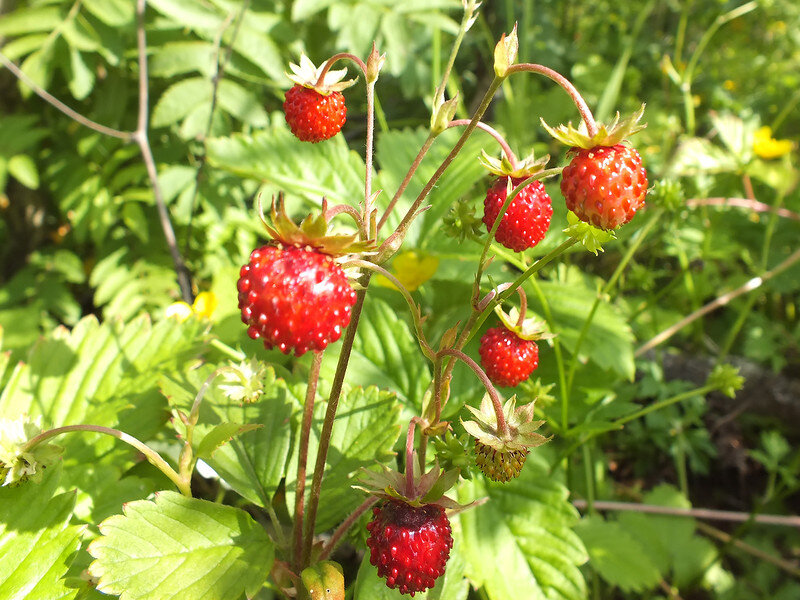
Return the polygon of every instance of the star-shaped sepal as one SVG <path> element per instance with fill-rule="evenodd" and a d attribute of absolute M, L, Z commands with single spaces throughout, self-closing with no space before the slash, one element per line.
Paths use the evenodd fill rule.
<path fill-rule="evenodd" d="M 578 129 L 574 128 L 571 122 L 566 125 L 561 125 L 555 128 L 548 126 L 544 120 L 540 119 L 542 125 L 553 138 L 572 148 L 590 149 L 600 146 L 614 146 L 625 141 L 633 134 L 645 128 L 646 124 L 639 123 L 644 113 L 645 105 L 643 104 L 635 113 L 621 120 L 619 112 L 609 125 L 599 123 L 595 134 L 589 137 L 583 121 Z"/>
<path fill-rule="evenodd" d="M 303 53 L 300 59 L 300 64 L 290 63 L 291 73 L 286 72 L 286 76 L 294 83 L 310 89 L 312 89 L 325 96 L 335 92 L 339 92 L 355 84 L 358 78 L 342 81 L 347 73 L 347 69 L 329 70 L 320 82 L 320 77 L 325 64 L 317 68 L 312 61 Z"/>

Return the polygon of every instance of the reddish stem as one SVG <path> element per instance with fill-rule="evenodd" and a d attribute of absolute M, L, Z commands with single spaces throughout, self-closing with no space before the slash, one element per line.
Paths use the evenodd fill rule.
<path fill-rule="evenodd" d="M 532 72 L 540 74 L 552 80 L 564 89 L 572 99 L 580 113 L 587 129 L 587 134 L 591 137 L 597 133 L 597 126 L 593 116 L 588 106 L 583 98 L 571 82 L 559 73 L 549 68 L 542 65 L 530 63 L 519 63 L 508 68 L 507 75 L 519 72 Z"/>
<path fill-rule="evenodd" d="M 515 326 L 520 329 L 523 325 L 526 316 L 527 310 L 527 298 L 522 286 L 516 287 L 520 297 L 520 303 L 519 316 Z"/>
<path fill-rule="evenodd" d="M 294 544 L 294 566 L 299 571 L 302 567 L 303 531 L 304 503 L 309 441 L 320 368 L 323 352 L 314 352 L 308 380 L 300 438 L 298 462 L 295 491 L 295 510 L 293 532 Z"/>
<path fill-rule="evenodd" d="M 322 85 L 325 76 L 336 61 L 343 59 L 349 59 L 357 64 L 364 74 L 366 79 L 367 67 L 363 60 L 356 56 L 350 53 L 342 52 L 343 53 L 338 53 L 328 59 L 324 65 L 316 83 L 317 86 Z"/>
<path fill-rule="evenodd" d="M 490 134 L 500 145 L 503 151 L 514 169 L 518 163 L 517 158 L 511 149 L 510 146 L 500 133 L 490 126 L 480 121 L 476 123 L 476 127 Z M 468 126 L 471 120 L 465 119 L 458 119 L 450 122 L 447 127 L 450 128 L 460 126 Z"/>
<path fill-rule="evenodd" d="M 460 351 L 452 348 L 444 348 L 437 353 L 440 355 L 448 355 L 453 356 L 461 360 L 469 366 L 475 373 L 481 381 L 486 389 L 491 400 L 496 414 L 498 430 L 503 436 L 507 436 L 509 432 L 508 426 L 503 411 L 502 400 L 498 392 L 483 370 L 472 358 Z"/>
<path fill-rule="evenodd" d="M 319 560 L 322 561 L 327 559 L 338 544 L 341 539 L 359 517 L 372 507 L 379 499 L 374 496 L 370 496 L 360 505 L 355 510 L 346 520 L 342 522 L 325 545 L 320 553 Z"/>
<path fill-rule="evenodd" d="M 405 492 L 408 497 L 411 498 L 415 497 L 413 454 L 414 437 L 415 431 L 415 426 L 418 419 L 417 417 L 412 417 L 409 422 L 406 441 L 406 459 L 405 466 L 406 488 Z"/>

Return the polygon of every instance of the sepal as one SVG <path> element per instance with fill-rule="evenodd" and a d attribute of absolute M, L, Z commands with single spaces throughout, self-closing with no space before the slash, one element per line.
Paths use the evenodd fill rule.
<path fill-rule="evenodd" d="M 527 157 L 513 164 L 504 152 L 500 158 L 494 158 L 483 150 L 479 161 L 482 166 L 495 175 L 509 177 L 515 179 L 525 179 L 544 170 L 551 156 L 546 155 L 537 159 L 533 153 Z"/>
<path fill-rule="evenodd" d="M 590 224 L 580 220 L 572 211 L 568 211 L 567 215 L 568 227 L 563 230 L 568 236 L 577 240 L 589 251 L 596 255 L 599 251 L 603 251 L 603 244 L 617 238 L 613 230 L 603 230 L 595 227 Z"/>
<path fill-rule="evenodd" d="M 507 37 L 504 33 L 494 49 L 494 70 L 497 77 L 506 77 L 508 69 L 516 62 L 519 44 L 517 33 L 517 25 L 515 24 L 511 33 Z"/>
<path fill-rule="evenodd" d="M 334 92 L 339 92 L 355 84 L 358 78 L 342 81 L 342 80 L 347 73 L 347 69 L 329 70 L 325 75 L 321 83 L 317 83 L 324 67 L 324 63 L 318 69 L 314 64 L 305 54 L 301 54 L 300 64 L 290 63 L 291 74 L 287 72 L 286 76 L 294 83 L 310 89 L 312 89 L 325 96 L 329 95 Z"/>
<path fill-rule="evenodd" d="M 645 105 L 643 104 L 636 112 L 620 121 L 620 114 L 618 113 L 610 124 L 598 124 L 597 132 L 591 137 L 587 133 L 585 123 L 582 122 L 577 130 L 571 122 L 566 125 L 561 125 L 552 129 L 544 120 L 540 119 L 541 124 L 550 135 L 560 142 L 572 148 L 590 149 L 599 146 L 613 146 L 619 144 L 635 133 L 645 128 L 646 124 L 638 124 L 644 113 Z"/>

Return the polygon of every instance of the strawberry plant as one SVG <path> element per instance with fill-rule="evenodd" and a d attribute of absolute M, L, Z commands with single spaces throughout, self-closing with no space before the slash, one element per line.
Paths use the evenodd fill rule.
<path fill-rule="evenodd" d="M 736 598 L 735 578 L 790 598 L 797 566 L 772 554 L 797 542 L 796 535 L 759 537 L 761 523 L 797 525 L 789 513 L 799 488 L 790 428 L 758 435 L 744 461 L 764 471 L 765 490 L 740 496 L 735 512 L 694 509 L 691 502 L 713 500 L 718 435 L 732 420 L 713 415 L 745 385 L 731 356 L 739 347 L 776 367 L 796 363 L 791 273 L 797 268 L 794 145 L 752 115 L 703 112 L 701 59 L 717 30 L 756 11 L 751 1 L 717 15 L 717 5 L 620 7 L 602 1 L 604 19 L 571 2 L 556 10 L 550 3 L 392 2 L 139 0 L 135 2 L 22 2 L 0 20 L 1 63 L 9 72 L 8 116 L 0 114 L 0 170 L 2 230 L 15 233 L 0 297 L 0 599 L 382 599 L 631 598 L 656 595 Z M 674 18 L 678 36 L 644 45 L 644 26 L 668 28 Z M 764 286 L 773 291 L 772 326 L 754 293 Z M 744 521 L 730 532 L 705 524 L 708 518 Z M 735 551 L 759 557 L 763 568 L 736 561 Z M 752 211 L 749 224 L 724 210 L 732 206 Z M 668 339 L 687 361 L 659 350 Z M 783 108 L 772 124 L 797 121 Z M 694 359 L 699 347 L 714 351 L 712 360 Z M 709 57 L 709 73 L 727 66 Z M 724 317 L 709 316 L 732 302 Z"/>

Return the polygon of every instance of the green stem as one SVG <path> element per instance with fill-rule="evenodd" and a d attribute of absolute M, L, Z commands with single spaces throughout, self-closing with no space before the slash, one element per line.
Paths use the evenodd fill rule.
<path fill-rule="evenodd" d="M 209 345 L 216 349 L 225 354 L 232 359 L 236 361 L 243 361 L 247 358 L 246 354 L 235 349 L 224 343 L 217 338 L 213 338 L 209 343 Z"/>
<path fill-rule="evenodd" d="M 40 443 L 59 435 L 72 432 L 91 432 L 103 434 L 116 438 L 131 446 L 143 454 L 151 464 L 157 468 L 172 481 L 183 495 L 191 497 L 190 481 L 183 478 L 162 458 L 160 454 L 133 436 L 118 430 L 102 426 L 81 424 L 60 427 L 45 431 L 31 439 L 21 448 L 22 453 L 28 451 Z"/>
<path fill-rule="evenodd" d="M 593 467 L 593 461 L 591 449 L 587 443 L 582 446 L 583 461 L 584 463 L 584 470 L 587 498 L 586 496 L 588 512 L 594 512 L 595 491 L 595 487 Z"/>
<path fill-rule="evenodd" d="M 707 385 L 696 389 L 688 391 L 654 403 L 630 415 L 625 416 L 613 421 L 613 425 L 617 426 L 621 426 L 631 421 L 635 420 L 653 412 L 695 396 L 703 395 L 718 388 L 712 385 Z"/>
<path fill-rule="evenodd" d="M 451 151 L 445 158 L 426 184 L 404 216 L 395 231 L 383 244 L 381 248 L 399 246 L 411 222 L 416 216 L 418 210 L 437 182 L 461 150 L 485 112 L 503 80 L 499 77 L 494 77 L 472 119 Z M 398 237 L 400 239 L 392 239 Z"/>
<path fill-rule="evenodd" d="M 571 391 L 577 367 L 580 351 L 591 324 L 602 300 L 616 284 L 621 275 L 652 228 L 661 217 L 662 211 L 657 210 L 639 232 L 634 242 L 630 245 L 610 278 L 596 296 L 592 306 L 579 334 L 570 364 L 569 373 L 567 380 L 567 391 Z"/>

